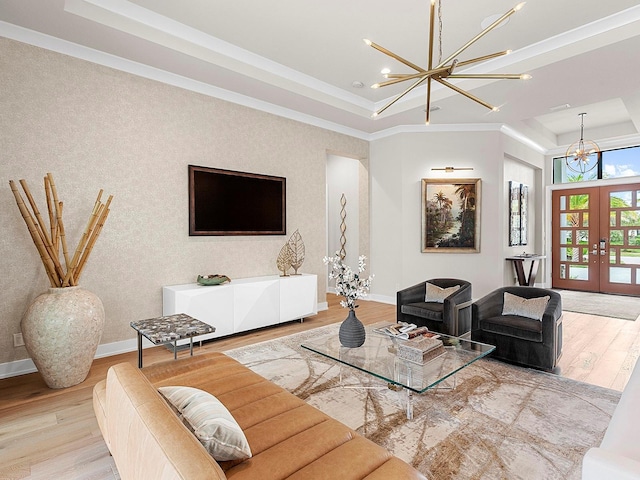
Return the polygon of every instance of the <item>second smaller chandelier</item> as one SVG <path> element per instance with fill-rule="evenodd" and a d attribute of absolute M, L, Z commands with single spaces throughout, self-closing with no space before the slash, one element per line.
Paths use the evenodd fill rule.
<path fill-rule="evenodd" d="M 577 173 L 583 174 L 591 170 L 598 165 L 597 156 L 594 162 L 589 162 L 593 155 L 597 155 L 600 151 L 599 147 L 594 141 L 588 140 L 584 140 L 584 116 L 587 113 L 580 113 L 581 120 L 580 135 L 580 139 L 568 147 L 565 157 L 565 161 L 567 168 Z"/>

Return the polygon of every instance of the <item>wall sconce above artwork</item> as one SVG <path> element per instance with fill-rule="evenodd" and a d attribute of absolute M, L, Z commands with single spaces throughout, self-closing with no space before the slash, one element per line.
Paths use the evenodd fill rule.
<path fill-rule="evenodd" d="M 441 167 L 433 168 L 430 170 L 435 171 L 443 171 L 447 173 L 451 173 L 455 171 L 466 170 L 473 170 L 473 168 L 471 167 L 456 167 L 449 166 L 445 167 Z"/>

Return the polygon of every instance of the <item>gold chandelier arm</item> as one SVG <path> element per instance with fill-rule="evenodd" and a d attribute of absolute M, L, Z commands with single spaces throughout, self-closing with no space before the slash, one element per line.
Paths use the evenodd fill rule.
<path fill-rule="evenodd" d="M 522 8 L 525 2 L 522 2 L 507 12 L 473 38 L 440 63 L 436 68 L 438 68 L 446 64 L 451 60 L 456 57 L 474 43 L 495 28 L 501 23 Z"/>
<path fill-rule="evenodd" d="M 373 116 L 375 117 L 379 115 L 411 91 L 417 87 L 424 82 L 427 77 L 420 78 L 413 84 L 395 98 L 390 102 L 380 109 L 378 111 L 374 112 Z"/>
<path fill-rule="evenodd" d="M 423 72 L 425 70 L 420 67 L 394 53 L 375 43 L 368 39 L 364 39 L 365 43 L 375 49 L 381 52 L 419 72 Z"/>
<path fill-rule="evenodd" d="M 467 92 L 452 84 L 442 79 L 435 78 L 433 79 L 437 81 L 443 85 L 478 103 L 493 111 L 497 111 L 498 108 L 482 100 L 468 92 Z"/>
<path fill-rule="evenodd" d="M 468 60 L 458 62 L 458 68 L 461 67 L 480 62 L 506 55 L 512 52 L 509 49 L 504 51 L 495 53 L 483 56 Z"/>
<path fill-rule="evenodd" d="M 430 124 L 430 108 L 431 86 L 431 78 L 430 76 L 427 80 L 426 97 L 426 113 L 425 124 L 428 125 Z"/>
<path fill-rule="evenodd" d="M 469 79 L 507 79 L 520 80 L 529 78 L 527 74 L 452 74 L 446 78 Z"/>
<path fill-rule="evenodd" d="M 426 71 L 422 71 L 418 73 L 414 74 L 387 74 L 386 77 L 393 79 L 388 81 L 379 83 L 372 85 L 372 88 L 378 88 L 402 82 L 408 80 L 419 78 L 428 77 L 442 73 L 448 72 L 451 67 L 447 66 L 448 67 L 443 67 Z"/>

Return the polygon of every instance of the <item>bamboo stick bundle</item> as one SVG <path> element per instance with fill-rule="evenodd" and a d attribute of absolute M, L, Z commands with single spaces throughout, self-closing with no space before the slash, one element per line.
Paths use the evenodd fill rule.
<path fill-rule="evenodd" d="M 64 277 L 64 272 L 58 258 L 57 251 L 53 251 L 53 246 L 46 229 L 44 222 L 25 180 L 20 180 L 20 183 L 30 204 L 37 221 L 34 221 L 36 229 L 41 237 L 51 260 L 55 267 L 56 273 L 60 278 Z"/>
<path fill-rule="evenodd" d="M 69 266 L 69 261 L 68 252 L 65 233 L 62 213 L 63 211 L 63 203 L 59 200 L 56 186 L 53 177 L 52 173 L 47 173 L 47 176 L 53 197 L 54 204 L 56 208 L 56 215 L 58 228 L 59 238 L 62 245 L 63 252 L 63 256 L 65 261 L 65 265 Z M 58 252 L 58 245 L 56 249 Z"/>
<path fill-rule="evenodd" d="M 43 243 L 40 235 L 36 229 L 33 218 L 27 208 L 13 180 L 10 180 L 10 186 L 16 200 L 18 207 L 27 226 L 36 247 L 39 253 L 52 287 L 58 286 L 58 280 L 55 268 Z"/>
<path fill-rule="evenodd" d="M 51 188 L 49 180 L 47 176 L 44 176 L 44 182 L 45 194 L 49 216 L 51 236 L 54 251 L 58 252 L 59 250 L 58 246 L 57 221 L 57 217 L 52 203 L 53 203 Z"/>
<path fill-rule="evenodd" d="M 109 207 L 114 196 L 110 195 L 102 210 L 95 228 L 91 234 L 89 240 L 76 269 L 74 275 L 76 282 L 78 282 L 85 264 L 91 252 L 96 241 L 100 234 L 110 210 Z"/>
<path fill-rule="evenodd" d="M 19 180 L 31 210 L 27 206 L 14 181 L 10 180 L 10 186 L 21 214 L 39 254 L 52 287 L 62 287 L 76 285 L 89 256 L 106 221 L 113 196 L 109 196 L 106 205 L 101 202 L 103 190 L 99 192 L 86 227 L 71 260 L 69 256 L 63 219 L 63 202 L 59 200 L 52 174 L 48 172 L 44 179 L 44 186 L 49 224 L 48 229 L 25 180 Z M 66 273 L 60 261 L 60 247 L 62 247 Z"/>
<path fill-rule="evenodd" d="M 104 206 L 100 201 L 103 191 L 100 190 L 93 209 L 86 227 L 79 242 L 70 265 L 67 265 L 67 273 L 63 281 L 63 286 L 76 285 L 75 274 L 82 254 L 86 246 L 92 232 L 98 220 Z"/>

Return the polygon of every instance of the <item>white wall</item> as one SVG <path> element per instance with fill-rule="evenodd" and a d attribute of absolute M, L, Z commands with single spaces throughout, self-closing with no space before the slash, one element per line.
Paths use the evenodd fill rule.
<path fill-rule="evenodd" d="M 466 279 L 473 284 L 473 297 L 478 298 L 503 285 L 506 273 L 513 267 L 505 261 L 508 221 L 508 181 L 505 177 L 505 154 L 527 163 L 534 162 L 534 168 L 542 167 L 545 158 L 498 132 L 403 133 L 371 142 L 370 153 L 371 191 L 371 249 L 372 253 L 371 270 L 376 276 L 372 288 L 372 299 L 394 301 L 396 291 L 430 278 L 449 277 Z M 480 253 L 422 253 L 420 246 L 421 218 L 421 178 L 481 178 L 480 226 Z M 431 167 L 473 167 L 472 171 L 447 172 L 431 171 Z M 534 220 L 534 228 L 538 229 L 541 220 Z M 538 232 L 530 232 L 537 238 Z"/>
<path fill-rule="evenodd" d="M 127 342 L 135 346 L 135 333 L 128 323 L 162 314 L 161 286 L 194 282 L 198 274 L 222 273 L 234 278 L 277 274 L 276 259 L 283 244 L 297 228 L 305 241 L 306 259 L 301 271 L 318 275 L 318 298 L 321 303 L 325 300 L 326 268 L 321 262 L 326 253 L 326 169 L 327 151 L 359 159 L 360 209 L 361 245 L 368 246 L 368 205 L 367 173 L 368 141 L 287 119 L 7 39 L 0 39 L 2 58 L 0 98 L 0 272 L 0 330 L 0 374 L 28 356 L 24 347 L 13 348 L 12 334 L 20 332 L 20 318 L 31 301 L 47 288 L 46 275 L 8 185 L 8 180 L 26 179 L 42 211 L 46 209 L 41 178 L 49 171 L 54 175 L 60 197 L 64 202 L 64 219 L 68 242 L 74 249 L 85 225 L 99 189 L 114 195 L 110 215 L 81 278 L 81 285 L 99 295 L 105 307 L 106 321 L 101 346 Z M 188 237 L 187 168 L 188 163 L 287 177 L 287 236 Z"/>

